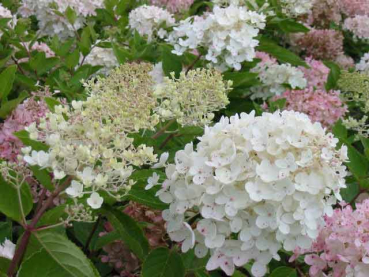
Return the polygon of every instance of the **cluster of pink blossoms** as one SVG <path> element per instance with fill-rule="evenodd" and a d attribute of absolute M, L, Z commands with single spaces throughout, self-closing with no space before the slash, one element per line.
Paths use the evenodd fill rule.
<path fill-rule="evenodd" d="M 356 204 L 356 211 L 349 205 L 335 209 L 332 217 L 326 217 L 325 222 L 326 226 L 322 228 L 318 237 L 310 250 L 304 250 L 296 249 L 292 260 L 301 254 L 309 254 L 305 256 L 305 262 L 311 266 L 309 273 L 311 277 L 321 276 L 325 273 L 331 273 L 323 276 L 346 277 L 367 277 L 369 272 L 369 198 L 360 204 Z"/>
<path fill-rule="evenodd" d="M 45 115 L 48 110 L 48 108 L 45 102 L 41 100 L 36 100 L 36 96 L 33 96 L 25 101 L 16 108 L 6 119 L 3 123 L 0 123 L 0 158 L 8 161 L 17 162 L 17 157 L 20 152 L 21 148 L 25 146 L 23 144 L 19 139 L 13 135 L 13 133 L 24 129 L 27 126 L 34 122 L 39 122 L 40 118 L 45 116 Z"/>
<path fill-rule="evenodd" d="M 308 86 L 321 89 L 324 89 L 325 85 L 327 81 L 330 70 L 330 69 L 323 64 L 323 62 L 314 59 L 310 57 L 309 57 L 305 59 L 306 63 L 308 64 L 310 68 L 303 67 L 299 67 L 300 70 L 304 73 L 304 77 L 307 81 Z"/>
<path fill-rule="evenodd" d="M 352 32 L 355 38 L 362 39 L 366 40 L 369 39 L 369 16 L 363 15 L 356 15 L 355 17 L 349 18 L 346 19 L 343 26 L 344 29 Z"/>
<path fill-rule="evenodd" d="M 322 125 L 327 127 L 332 125 L 346 113 L 347 109 L 340 99 L 338 91 L 332 91 L 332 90 L 328 92 L 323 89 L 314 89 L 313 87 L 309 87 L 302 90 L 288 90 L 281 96 L 279 98 L 286 98 L 286 105 L 285 109 L 289 110 L 298 111 L 307 114 L 312 121 L 316 122 L 320 122 Z"/>
<path fill-rule="evenodd" d="M 332 125 L 346 113 L 347 109 L 339 97 L 339 91 L 326 91 L 325 86 L 330 70 L 322 62 L 311 58 L 307 58 L 306 61 L 310 68 L 300 67 L 299 69 L 304 72 L 304 77 L 307 81 L 307 88 L 300 90 L 287 90 L 280 96 L 273 98 L 275 99 L 286 98 L 286 104 L 285 109 L 301 112 L 307 114 L 312 121 L 319 122 L 324 126 L 328 127 Z"/>
<path fill-rule="evenodd" d="M 182 12 L 183 11 L 187 11 L 190 7 L 193 4 L 194 0 L 152 0 L 149 2 L 153 5 L 165 8 L 172 13 Z"/>
<path fill-rule="evenodd" d="M 343 36 L 341 32 L 335 30 L 329 29 L 320 30 L 312 28 L 308 33 L 304 34 L 296 34 L 292 36 L 292 43 L 301 49 L 305 54 L 308 58 L 310 56 L 316 59 L 323 60 L 327 59 L 330 60 L 336 60 L 339 56 L 343 54 Z"/>
<path fill-rule="evenodd" d="M 342 12 L 348 16 L 363 15 L 369 15 L 369 1 L 365 0 L 336 0 L 339 4 Z"/>
<path fill-rule="evenodd" d="M 132 202 L 131 201 L 123 211 L 137 222 L 145 222 L 149 223 L 144 229 L 145 234 L 151 247 L 154 248 L 165 245 L 163 238 L 166 232 L 164 225 L 165 222 L 161 215 L 161 211 L 155 211 L 150 209 L 145 206 Z M 119 272 L 121 277 L 131 277 L 138 276 L 136 273 L 140 263 L 138 259 L 122 241 L 115 241 L 103 247 L 103 249 L 106 253 L 106 255 L 101 256 L 101 262 L 108 263 L 114 267 L 115 271 Z M 113 228 L 109 222 L 104 225 L 107 232 L 113 231 Z M 99 234 L 102 236 L 106 234 L 106 232 Z"/>

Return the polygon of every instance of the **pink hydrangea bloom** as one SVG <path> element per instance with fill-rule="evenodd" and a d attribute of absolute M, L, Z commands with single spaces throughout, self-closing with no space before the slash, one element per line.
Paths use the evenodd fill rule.
<path fill-rule="evenodd" d="M 152 0 L 149 2 L 153 5 L 161 7 L 165 7 L 166 9 L 172 13 L 175 13 L 183 11 L 187 11 L 190 7 L 193 4 L 194 0 Z"/>
<path fill-rule="evenodd" d="M 304 261 L 311 266 L 309 273 L 311 277 L 322 276 L 323 270 L 325 273 L 330 272 L 329 276 L 340 277 L 350 276 L 361 277 L 368 276 L 369 268 L 369 199 L 365 199 L 362 204 L 356 203 L 356 210 L 353 210 L 351 206 L 343 204 L 343 207 L 335 209 L 332 216 L 325 218 L 326 226 L 321 229 L 318 237 L 311 249 L 307 250 L 296 249 L 293 258 L 301 254 L 307 254 Z"/>
<path fill-rule="evenodd" d="M 339 4 L 342 12 L 348 16 L 363 15 L 369 15 L 369 1 L 367 0 L 336 0 Z"/>
<path fill-rule="evenodd" d="M 341 32 L 335 30 L 327 29 L 321 30 L 315 29 L 311 29 L 308 33 L 304 34 L 296 34 L 292 36 L 292 42 L 295 46 L 299 47 L 301 51 L 305 52 L 307 57 L 311 56 L 315 59 L 322 60 L 328 59 L 329 60 L 334 60 L 343 53 L 343 36 Z"/>
<path fill-rule="evenodd" d="M 337 24 L 341 22 L 342 18 L 341 11 L 339 3 L 339 1 L 335 0 L 320 0 L 314 2 L 313 7 L 310 14 L 308 16 L 306 23 L 311 26 L 317 26 L 325 28 L 329 28 L 330 24 L 333 22 Z"/>
<path fill-rule="evenodd" d="M 312 121 L 319 122 L 323 125 L 328 127 L 332 125 L 339 119 L 344 115 L 347 109 L 339 97 L 339 91 L 331 91 L 327 92 L 323 89 L 315 89 L 311 86 L 303 90 L 287 90 L 284 94 L 274 99 L 285 98 L 286 100 L 286 104 L 285 109 L 292 110 L 304 113 L 308 115 Z"/>
<path fill-rule="evenodd" d="M 355 62 L 354 62 L 353 58 L 342 53 L 342 54 L 337 57 L 335 61 L 341 68 L 346 69 L 346 70 L 354 67 L 355 66 Z"/>
<path fill-rule="evenodd" d="M 40 118 L 44 116 L 48 110 L 46 103 L 43 101 L 37 101 L 35 97 L 31 97 L 18 106 L 6 119 L 3 123 L 0 123 L 0 158 L 3 159 L 14 162 L 17 162 L 17 157 L 21 149 L 25 145 L 17 138 L 12 134 L 23 129 L 27 126 L 34 122 L 38 122 Z"/>
<path fill-rule="evenodd" d="M 356 15 L 355 17 L 351 18 L 347 18 L 344 23 L 343 28 L 345 30 L 351 31 L 354 35 L 356 38 L 363 39 L 369 39 L 369 16 L 363 15 Z"/>
<path fill-rule="evenodd" d="M 310 57 L 305 59 L 306 63 L 310 66 L 310 68 L 300 67 L 299 68 L 304 74 L 304 78 L 306 79 L 308 83 L 307 85 L 318 89 L 324 89 L 327 81 L 330 70 L 329 68 L 324 65 L 322 61 L 315 60 Z"/>

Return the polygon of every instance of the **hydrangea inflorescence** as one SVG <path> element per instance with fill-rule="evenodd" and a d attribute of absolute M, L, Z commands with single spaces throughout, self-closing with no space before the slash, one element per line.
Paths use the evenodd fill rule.
<path fill-rule="evenodd" d="M 170 204 L 169 209 L 163 212 L 163 217 L 167 222 L 167 230 L 171 239 L 182 244 L 182 251 L 185 252 L 194 247 L 197 257 L 204 257 L 210 248 L 211 257 L 208 262 L 206 268 L 212 270 L 219 267 L 229 275 L 233 274 L 235 266 L 242 266 L 253 260 L 252 273 L 256 276 L 264 276 L 267 270 L 266 265 L 273 259 L 279 259 L 278 251 L 282 248 L 290 252 L 297 247 L 307 249 L 318 235 L 325 214 L 331 215 L 333 211 L 331 206 L 337 199 L 341 200 L 340 189 L 345 187 L 346 167 L 342 164 L 347 158 L 347 148 L 343 145 L 340 150 L 336 150 L 338 140 L 318 123 L 312 123 L 306 115 L 292 111 L 283 111 L 256 116 L 252 113 L 223 118 L 212 127 L 206 127 L 195 152 L 191 143 L 175 154 L 175 164 L 169 164 L 166 168 L 167 177 L 157 195 L 164 202 Z M 200 219 L 195 225 L 186 222 L 199 212 Z"/>
<path fill-rule="evenodd" d="M 81 198 L 86 194 L 91 196 L 87 199 L 87 204 L 94 209 L 100 208 L 103 202 L 99 192 L 104 191 L 114 198 L 119 199 L 124 196 L 134 183 L 129 179 L 135 168 L 156 162 L 156 156 L 153 152 L 153 148 L 142 144 L 136 147 L 133 144 L 134 139 L 128 135 L 143 130 L 155 130 L 155 126 L 161 121 L 169 119 L 176 119 L 180 125 L 189 125 L 202 126 L 209 123 L 213 117 L 213 112 L 222 108 L 228 103 L 227 94 L 230 83 L 225 83 L 218 72 L 206 69 L 196 70 L 190 70 L 187 75 L 183 73 L 179 79 L 174 80 L 167 78 L 160 86 L 160 94 L 153 79 L 150 75 L 153 69 L 152 65 L 146 63 L 134 64 L 123 65 L 112 71 L 108 77 L 98 77 L 83 83 L 90 96 L 84 101 L 73 101 L 71 106 L 64 105 L 56 106 L 54 112 L 47 113 L 37 126 L 35 122 L 26 128 L 30 133 L 30 138 L 46 142 L 50 148 L 47 152 L 24 149 L 25 153 L 24 159 L 28 164 L 51 168 L 56 179 L 61 179 L 68 175 L 73 176 L 76 180 L 71 181 L 71 186 L 66 190 L 67 194 L 74 198 Z"/>

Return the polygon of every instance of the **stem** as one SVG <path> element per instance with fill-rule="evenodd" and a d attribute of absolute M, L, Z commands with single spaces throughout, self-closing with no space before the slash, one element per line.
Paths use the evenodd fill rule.
<path fill-rule="evenodd" d="M 72 177 L 68 177 L 66 181 L 55 190 L 38 211 L 37 211 L 30 224 L 25 226 L 25 233 L 24 233 L 17 249 L 16 250 L 13 258 L 7 272 L 8 277 L 12 277 L 15 273 L 16 268 L 18 267 L 21 262 L 28 245 L 32 232 L 37 231 L 35 228 L 39 220 L 46 211 L 52 204 L 54 199 L 68 186 L 69 186 L 72 179 Z"/>
<path fill-rule="evenodd" d="M 177 134 L 173 133 L 169 135 L 163 142 L 159 147 L 159 149 L 165 148 L 163 147 L 173 138 L 177 136 Z"/>
<path fill-rule="evenodd" d="M 201 53 L 198 57 L 197 55 L 197 58 L 190 64 L 185 73 L 187 75 L 190 70 L 193 69 L 193 68 L 197 62 L 201 59 L 202 55 Z"/>
<path fill-rule="evenodd" d="M 84 252 L 86 252 L 87 251 L 94 235 L 94 234 L 96 231 L 100 222 L 101 216 L 102 215 L 99 215 L 97 220 L 94 225 L 91 231 L 84 247 Z"/>
<path fill-rule="evenodd" d="M 156 139 L 160 137 L 175 121 L 175 119 L 170 120 L 162 129 L 161 129 L 155 134 L 150 138 L 155 139 Z"/>
<path fill-rule="evenodd" d="M 351 205 L 354 204 L 357 199 L 362 193 L 363 193 L 367 191 L 364 189 L 360 189 L 356 196 L 351 200 L 349 204 Z"/>

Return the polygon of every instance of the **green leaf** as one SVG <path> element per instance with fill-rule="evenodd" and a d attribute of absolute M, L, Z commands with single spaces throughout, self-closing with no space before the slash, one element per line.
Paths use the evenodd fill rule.
<path fill-rule="evenodd" d="M 8 101 L 1 105 L 0 110 L 0 118 L 5 119 L 19 104 L 23 102 L 23 100 L 27 98 L 29 95 L 27 92 L 23 91 L 18 97 L 18 98 Z"/>
<path fill-rule="evenodd" d="M 80 42 L 78 43 L 80 51 L 81 51 L 84 56 L 87 56 L 89 53 L 91 49 L 91 34 L 90 27 L 88 26 L 83 29 Z"/>
<path fill-rule="evenodd" d="M 294 66 L 301 66 L 308 67 L 304 60 L 303 60 L 298 56 L 289 50 L 278 45 L 273 41 L 269 39 L 261 37 L 263 38 L 260 39 L 260 43 L 257 49 L 260 51 L 265 52 L 271 55 L 277 59 L 282 63 L 288 63 Z"/>
<path fill-rule="evenodd" d="M 340 118 L 340 120 L 336 122 L 332 129 L 334 136 L 340 139 L 346 139 L 348 134 L 346 127 L 342 124 L 342 120 Z"/>
<path fill-rule="evenodd" d="M 278 110 L 283 110 L 285 106 L 286 102 L 286 99 L 284 98 L 280 98 L 282 99 L 279 99 L 275 101 L 269 101 L 269 108 L 270 112 L 274 112 Z"/>
<path fill-rule="evenodd" d="M 34 177 L 38 180 L 41 185 L 50 191 L 53 191 L 54 189 L 55 188 L 51 178 L 50 174 L 46 169 L 42 169 L 38 166 L 30 166 L 31 171 L 32 170 Z"/>
<path fill-rule="evenodd" d="M 120 47 L 115 43 L 112 44 L 113 51 L 117 59 L 120 64 L 124 64 L 126 61 L 131 59 L 131 56 L 129 52 L 125 49 L 121 47 Z"/>
<path fill-rule="evenodd" d="M 27 146 L 31 146 L 33 150 L 39 151 L 43 150 L 44 151 L 48 151 L 49 147 L 47 145 L 37 141 L 30 139 L 29 134 L 26 130 L 20 130 L 22 131 L 14 132 L 13 135 L 14 135 L 21 140 L 23 144 Z"/>
<path fill-rule="evenodd" d="M 96 240 L 95 244 L 91 246 L 93 251 L 96 251 L 100 249 L 104 246 L 115 241 L 120 239 L 119 233 L 116 231 L 112 231 L 100 237 Z"/>
<path fill-rule="evenodd" d="M 75 22 L 77 18 L 77 14 L 76 13 L 72 8 L 68 6 L 67 10 L 66 8 L 65 14 L 69 23 L 73 25 L 74 25 Z"/>
<path fill-rule="evenodd" d="M 147 240 L 142 230 L 138 225 L 132 218 L 120 211 L 115 210 L 108 206 L 105 206 L 102 210 L 105 215 L 107 216 L 109 221 L 117 232 L 118 232 L 121 238 L 138 258 L 142 260 L 146 257 L 149 251 L 149 245 Z"/>
<path fill-rule="evenodd" d="M 0 212 L 11 218 L 16 221 L 21 222 L 24 216 L 25 218 L 32 209 L 33 205 L 33 199 L 30 188 L 28 184 L 24 182 L 20 186 L 15 186 L 5 181 L 1 175 L 0 178 Z"/>
<path fill-rule="evenodd" d="M 16 69 L 17 71 L 17 67 L 16 65 L 12 65 L 5 69 L 0 75 L 0 100 L 5 99 L 6 99 L 10 92 L 12 88 L 15 77 Z"/>
<path fill-rule="evenodd" d="M 136 182 L 127 195 L 128 199 L 133 201 L 155 209 L 163 210 L 168 208 L 168 205 L 162 202 L 155 194 L 160 188 L 159 186 L 155 186 L 149 190 L 145 190 L 145 186 L 147 185 L 147 179 L 152 176 L 154 172 L 162 176 L 161 179 L 164 179 L 164 175 L 161 171 L 149 170 L 144 169 L 142 170 L 137 170 L 132 174 L 131 179 Z"/>
<path fill-rule="evenodd" d="M 42 66 L 38 66 L 37 69 L 37 73 L 40 75 L 42 75 L 49 71 L 57 65 L 59 64 L 60 60 L 59 58 L 45 58 L 43 61 Z"/>
<path fill-rule="evenodd" d="M 38 245 L 39 249 L 27 257 L 21 265 L 17 277 L 78 277 L 99 277 L 99 274 L 91 262 L 77 246 L 70 241 L 64 236 L 54 232 L 40 232 L 38 233 L 33 233 L 32 237 L 33 243 Z"/>
<path fill-rule="evenodd" d="M 74 222 L 73 224 L 73 228 L 74 234 L 75 236 L 82 245 L 86 245 L 88 239 L 95 225 L 95 223 L 85 222 Z M 89 248 L 90 250 L 94 249 L 94 247 L 99 237 L 99 233 L 103 231 L 104 231 L 102 225 L 101 227 L 101 223 L 95 231 L 89 244 Z"/>
<path fill-rule="evenodd" d="M 247 72 L 227 72 L 223 74 L 224 79 L 226 80 L 230 80 L 233 82 L 232 87 L 235 88 L 249 88 L 256 85 L 260 84 L 260 81 L 257 79 L 258 75 L 257 73 Z"/>
<path fill-rule="evenodd" d="M 348 154 L 349 162 L 346 164 L 352 174 L 359 180 L 366 177 L 369 169 L 369 162 L 364 155 L 363 155 L 351 145 L 346 143 L 346 145 L 348 148 Z"/>
<path fill-rule="evenodd" d="M 66 205 L 61 205 L 49 210 L 42 216 L 37 225 L 38 227 L 41 226 L 52 225 L 60 223 L 61 221 L 67 217 L 66 209 Z"/>
<path fill-rule="evenodd" d="M 78 49 L 77 49 L 70 54 L 66 56 L 65 62 L 66 66 L 70 69 L 73 69 L 79 62 L 80 53 Z"/>
<path fill-rule="evenodd" d="M 167 46 L 163 45 L 161 46 L 162 60 L 162 64 L 163 70 L 166 76 L 170 77 L 172 72 L 176 73 L 175 74 L 175 77 L 178 78 L 182 70 L 182 65 L 181 58 L 175 54 L 171 53 L 171 48 Z"/>
<path fill-rule="evenodd" d="M 270 275 L 270 277 L 296 277 L 298 276 L 296 270 L 293 268 L 291 268 L 283 266 L 275 269 Z"/>
<path fill-rule="evenodd" d="M 208 257 L 201 258 L 201 259 L 196 257 L 193 248 L 186 253 L 181 254 L 181 257 L 186 271 L 191 271 L 195 272 L 198 271 L 205 270 L 206 264 L 208 260 Z"/>
<path fill-rule="evenodd" d="M 4 222 L 0 222 L 0 244 L 2 243 L 7 239 L 11 240 L 12 238 L 12 222 L 9 220 L 8 220 Z"/>
<path fill-rule="evenodd" d="M 346 203 L 350 203 L 356 196 L 360 191 L 360 187 L 359 187 L 358 183 L 354 182 L 356 183 L 346 183 L 347 187 L 340 190 L 340 193 L 343 199 Z"/>
<path fill-rule="evenodd" d="M 10 265 L 11 261 L 11 260 L 8 259 L 3 257 L 0 257 L 0 272 L 7 272 L 8 269 Z"/>
<path fill-rule="evenodd" d="M 151 252 L 144 262 L 142 268 L 142 277 L 181 277 L 185 276 L 185 269 L 181 258 L 179 254 L 173 250 L 170 250 L 166 248 L 157 248 Z"/>
<path fill-rule="evenodd" d="M 337 83 L 340 77 L 341 72 L 340 67 L 336 64 L 330 61 L 325 61 L 324 63 L 330 70 L 327 81 L 326 86 L 325 86 L 327 91 L 333 89 L 337 88 Z"/>
<path fill-rule="evenodd" d="M 61 105 L 61 103 L 59 101 L 52 97 L 45 97 L 44 100 L 46 103 L 50 111 L 53 112 L 55 111 L 55 107 L 59 105 Z"/>
<path fill-rule="evenodd" d="M 286 33 L 305 33 L 309 32 L 309 28 L 305 27 L 303 24 L 299 23 L 292 19 L 282 19 L 279 23 L 278 21 L 278 25 L 281 30 Z"/>

